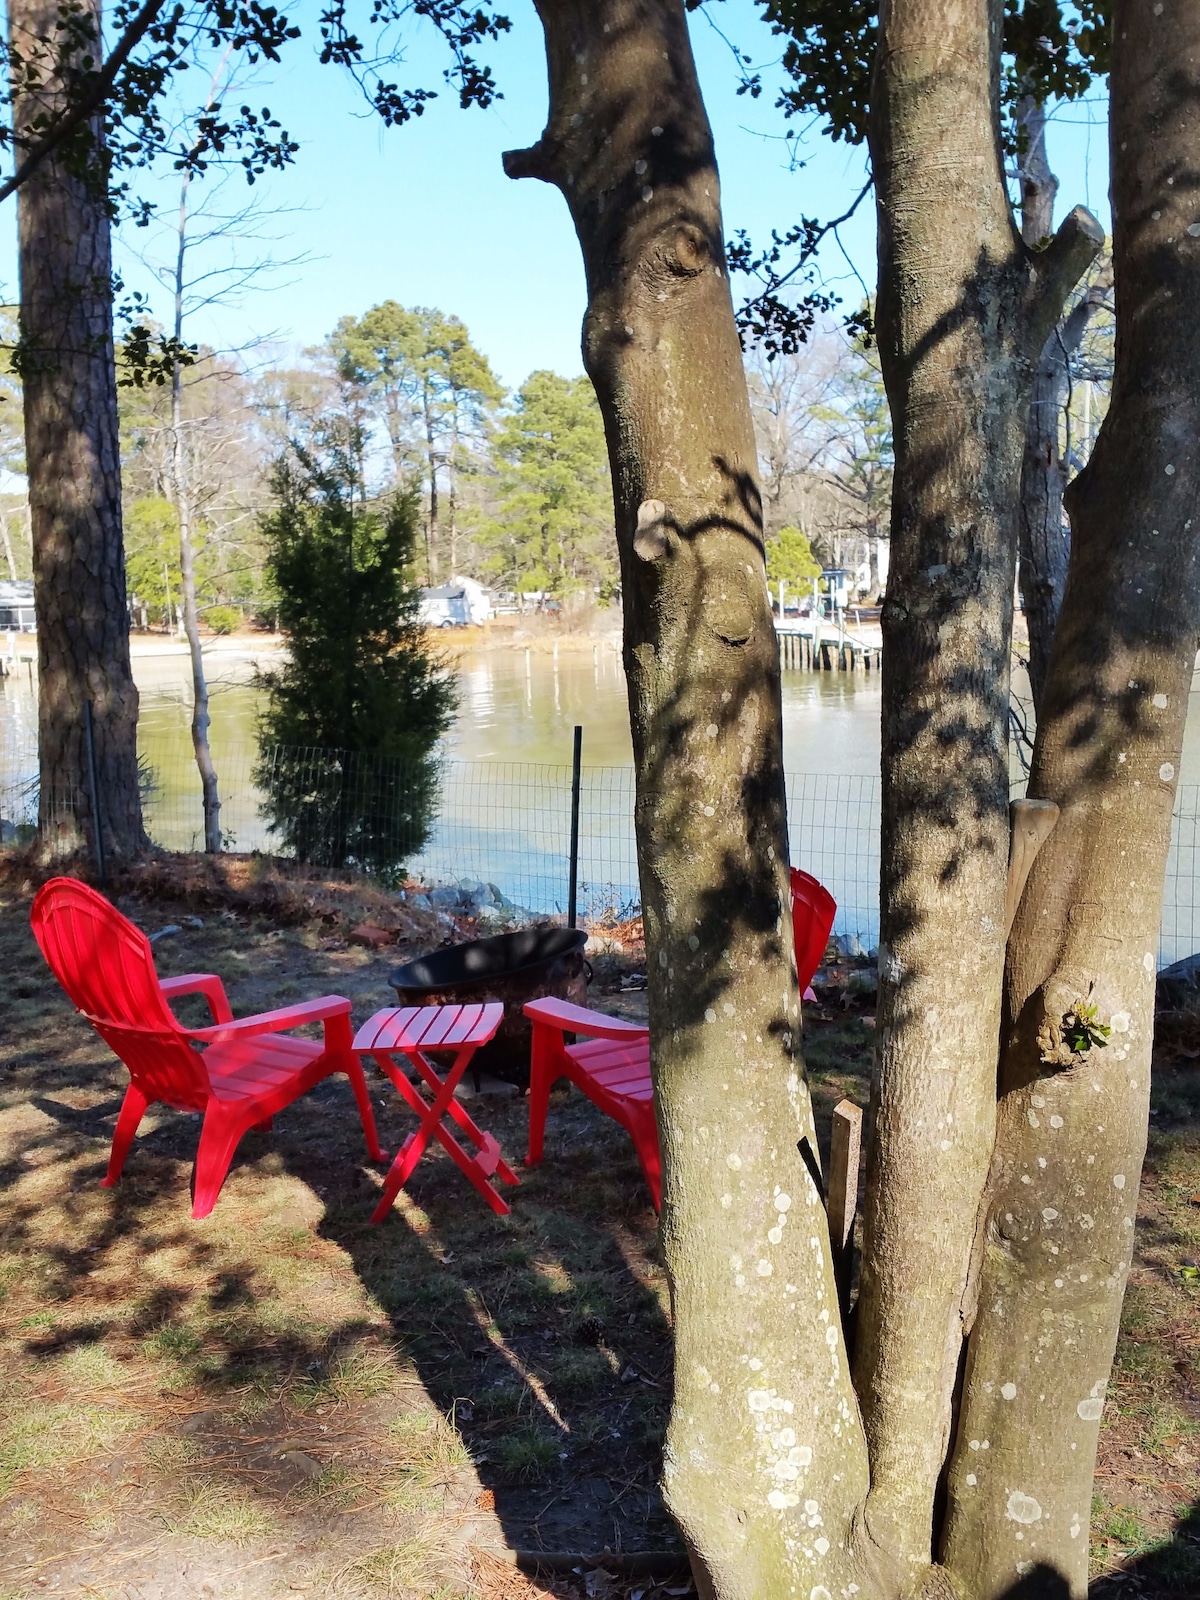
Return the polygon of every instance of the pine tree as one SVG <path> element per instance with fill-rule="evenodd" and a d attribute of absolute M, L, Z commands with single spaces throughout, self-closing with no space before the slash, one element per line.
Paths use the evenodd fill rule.
<path fill-rule="evenodd" d="M 358 437 L 321 457 L 294 445 L 276 468 L 273 487 L 276 504 L 262 525 L 289 655 L 286 665 L 258 677 L 268 701 L 259 725 L 260 753 L 255 778 L 267 796 L 263 810 L 287 847 L 302 859 L 328 866 L 356 866 L 393 878 L 427 837 L 436 808 L 438 770 L 434 749 L 453 716 L 454 687 L 417 621 L 419 594 L 411 574 L 419 521 L 417 495 L 399 492 L 382 505 L 367 503 L 362 490 Z"/>

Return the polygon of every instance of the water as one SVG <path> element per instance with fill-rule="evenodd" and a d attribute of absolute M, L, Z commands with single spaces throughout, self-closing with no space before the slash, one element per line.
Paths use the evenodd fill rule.
<path fill-rule="evenodd" d="M 440 815 L 429 845 L 411 866 L 432 879 L 472 877 L 495 883 L 517 903 L 542 913 L 566 907 L 572 735 L 576 723 L 584 727 L 581 831 L 582 903 L 591 913 L 629 908 L 639 893 L 632 835 L 632 761 L 624 673 L 613 641 L 567 641 L 554 650 L 545 640 L 461 653 L 455 661 L 459 690 L 459 714 L 446 743 L 447 767 Z M 787 673 L 783 677 L 784 759 L 788 782 L 792 859 L 827 883 L 839 902 L 838 931 L 857 934 L 867 946 L 877 938 L 879 691 L 878 675 Z M 147 819 L 153 838 L 170 849 L 197 849 L 202 841 L 199 787 L 190 745 L 190 674 L 186 652 L 172 641 L 135 639 L 134 670 L 141 697 L 139 749 L 156 776 Z M 206 654 L 210 676 L 213 750 L 223 801 L 221 820 L 229 849 L 271 848 L 250 775 L 257 751 L 254 667 L 270 662 L 270 645 L 216 640 Z M 1200 781 L 1200 697 L 1194 691 L 1182 761 L 1176 838 L 1168 873 L 1161 958 L 1169 961 L 1200 947 L 1200 919 L 1193 875 L 1200 867 L 1200 826 L 1195 785 Z M 36 706 L 34 685 L 23 669 L 0 682 L 0 793 L 36 772 Z"/>

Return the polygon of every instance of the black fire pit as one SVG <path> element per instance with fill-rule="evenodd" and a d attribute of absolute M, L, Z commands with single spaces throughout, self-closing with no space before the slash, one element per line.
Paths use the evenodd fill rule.
<path fill-rule="evenodd" d="M 443 949 L 394 969 L 388 977 L 402 1005 L 431 1005 L 503 1002 L 505 1015 L 496 1036 L 473 1057 L 472 1067 L 527 1089 L 530 1075 L 531 1026 L 521 1009 L 531 999 L 550 996 L 585 1005 L 590 970 L 583 954 L 587 936 L 583 930 L 543 927 L 490 937 Z"/>

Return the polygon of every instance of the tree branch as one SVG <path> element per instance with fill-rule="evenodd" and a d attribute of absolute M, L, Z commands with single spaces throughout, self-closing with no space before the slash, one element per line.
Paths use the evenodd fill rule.
<path fill-rule="evenodd" d="M 558 182 L 551 153 L 544 138 L 530 148 L 506 151 L 502 155 L 503 170 L 509 179 L 534 178 L 553 184 Z"/>
<path fill-rule="evenodd" d="M 54 123 L 29 150 L 11 177 L 0 185 L 0 202 L 9 197 L 67 137 L 92 116 L 107 98 L 118 74 L 163 7 L 164 0 L 146 0 L 99 72 L 92 77 L 88 89 L 78 101 Z"/>
<path fill-rule="evenodd" d="M 1045 249 L 1032 254 L 1034 270 L 1030 288 L 1031 308 L 1039 353 L 1059 317 L 1066 298 L 1103 247 L 1105 237 L 1103 227 L 1084 206 L 1076 206 L 1066 217 Z"/>

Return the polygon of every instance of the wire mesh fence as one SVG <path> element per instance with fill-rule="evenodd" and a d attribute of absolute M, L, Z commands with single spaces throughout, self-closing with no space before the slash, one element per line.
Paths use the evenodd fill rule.
<path fill-rule="evenodd" d="M 518 908 L 532 914 L 562 913 L 567 907 L 572 773 L 568 765 L 444 761 L 437 770 L 432 822 L 422 839 L 416 790 L 428 780 L 421 765 L 379 759 L 352 767 L 334 752 L 266 751 L 257 760 L 228 761 L 220 771 L 222 837 L 228 850 L 295 854 L 295 842 L 270 821 L 269 797 L 258 781 L 269 768 L 290 765 L 291 787 L 317 820 L 308 837 L 323 848 L 325 864 L 336 864 L 339 807 L 368 813 L 374 833 L 388 841 L 383 856 L 427 883 L 489 883 Z M 838 901 L 835 931 L 871 949 L 877 943 L 880 830 L 880 784 L 874 775 L 787 774 L 791 861 L 818 876 Z M 591 922 L 620 919 L 637 911 L 640 899 L 633 830 L 634 774 L 629 767 L 583 767 L 581 775 L 579 846 L 579 907 Z M 1159 959 L 1162 966 L 1200 949 L 1200 784 L 1178 787 L 1166 878 Z M 199 782 L 194 764 L 182 758 L 149 772 L 143 807 L 147 830 L 153 842 L 174 852 L 202 849 L 204 834 Z M 39 810 L 36 780 L 0 780 L 0 844 L 21 844 L 31 838 Z M 356 864 L 353 836 L 345 848 L 345 864 Z M 56 797 L 68 810 L 70 797 Z"/>

